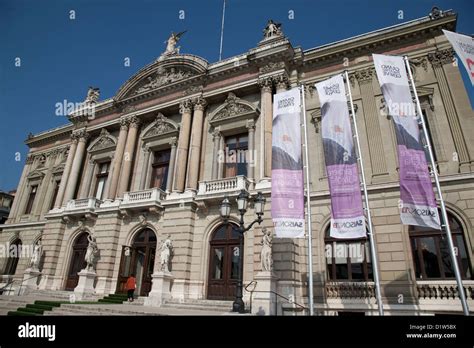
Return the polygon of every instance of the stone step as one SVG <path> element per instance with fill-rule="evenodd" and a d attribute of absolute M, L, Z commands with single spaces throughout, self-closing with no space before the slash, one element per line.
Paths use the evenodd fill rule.
<path fill-rule="evenodd" d="M 227 307 L 231 308 L 232 306 L 233 301 L 222 300 L 218 300 L 196 299 L 189 299 L 183 300 L 175 299 L 171 299 L 166 301 L 167 304 L 182 304 L 199 305 L 217 307 Z"/>
<path fill-rule="evenodd" d="M 125 308 L 120 305 L 97 305 L 93 304 L 89 305 L 71 305 L 61 305 L 61 307 L 53 309 L 53 311 L 47 313 L 46 315 L 74 315 L 78 314 L 97 315 L 158 315 L 155 313 L 150 313 L 146 311 L 140 309 L 140 307 L 133 308 Z"/>
<path fill-rule="evenodd" d="M 232 302 L 220 303 L 214 303 L 206 301 L 207 302 L 190 302 L 168 301 L 161 306 L 167 308 L 181 309 L 196 310 L 200 310 L 220 312 L 230 312 L 232 308 Z"/>

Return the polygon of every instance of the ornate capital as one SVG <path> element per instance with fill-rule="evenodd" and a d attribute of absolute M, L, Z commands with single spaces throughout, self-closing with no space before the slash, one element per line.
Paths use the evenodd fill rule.
<path fill-rule="evenodd" d="M 261 87 L 262 92 L 267 92 L 272 93 L 273 81 L 272 77 L 266 77 L 264 78 L 259 78 L 258 82 L 260 89 Z"/>
<path fill-rule="evenodd" d="M 249 131 L 255 131 L 256 126 L 255 121 L 256 120 L 247 120 L 246 127 Z"/>
<path fill-rule="evenodd" d="M 214 142 L 219 141 L 222 135 L 219 129 L 218 128 L 214 128 L 213 133 L 212 131 L 213 140 Z"/>
<path fill-rule="evenodd" d="M 81 129 L 79 130 L 73 131 L 72 135 L 71 136 L 72 140 L 77 142 L 78 141 L 86 142 L 90 135 L 89 134 L 85 129 Z"/>
<path fill-rule="evenodd" d="M 199 97 L 194 100 L 193 99 L 194 110 L 196 110 L 203 111 L 205 107 L 207 104 L 206 100 L 201 97 Z"/>
<path fill-rule="evenodd" d="M 428 53 L 428 59 L 434 68 L 435 67 L 440 67 L 445 64 L 450 63 L 452 63 L 454 59 L 454 52 L 453 48 L 447 48 L 449 49 L 442 50 L 438 50 L 434 52 L 430 53 Z"/>
<path fill-rule="evenodd" d="M 191 100 L 187 99 L 189 100 L 182 101 L 179 106 L 179 108 L 180 114 L 189 113 L 191 113 L 192 108 L 192 104 Z"/>
<path fill-rule="evenodd" d="M 289 80 L 287 75 L 285 74 L 280 74 L 282 75 L 274 76 L 273 79 L 276 86 L 277 90 L 282 89 L 287 89 L 289 85 Z"/>
<path fill-rule="evenodd" d="M 366 69 L 361 70 L 357 70 L 354 74 L 359 83 L 364 83 L 371 82 L 375 73 L 375 68 L 371 67 Z"/>
<path fill-rule="evenodd" d="M 170 139 L 169 143 L 171 147 L 175 147 L 177 146 L 177 142 L 178 142 L 176 137 L 174 137 Z"/>
<path fill-rule="evenodd" d="M 121 117 L 120 120 L 120 130 L 128 130 L 130 122 L 129 118 L 127 117 Z"/>
<path fill-rule="evenodd" d="M 129 116 L 130 127 L 133 128 L 138 128 L 141 122 L 139 118 L 136 116 Z"/>

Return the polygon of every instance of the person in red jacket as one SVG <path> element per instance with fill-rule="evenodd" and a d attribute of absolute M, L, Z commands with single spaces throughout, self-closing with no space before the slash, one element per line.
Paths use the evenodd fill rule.
<path fill-rule="evenodd" d="M 131 302 L 133 302 L 134 298 L 134 292 L 136 288 L 136 279 L 134 274 L 131 274 L 127 280 L 125 285 L 125 289 L 127 290 L 128 297 L 128 301 Z"/>

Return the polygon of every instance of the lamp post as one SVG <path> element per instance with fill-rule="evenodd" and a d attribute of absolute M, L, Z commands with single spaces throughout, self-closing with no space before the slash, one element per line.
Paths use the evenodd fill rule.
<path fill-rule="evenodd" d="M 262 192 L 258 192 L 256 197 L 254 200 L 254 207 L 257 218 L 246 227 L 244 221 L 244 215 L 246 212 L 250 196 L 247 191 L 241 190 L 237 198 L 237 205 L 240 215 L 238 231 L 239 235 L 239 261 L 238 280 L 232 312 L 245 313 L 245 305 L 243 301 L 243 249 L 244 233 L 252 228 L 255 223 L 261 224 L 264 211 L 265 199 L 263 196 Z M 231 205 L 227 195 L 222 202 L 220 208 L 220 213 L 225 222 L 227 223 L 231 210 Z"/>

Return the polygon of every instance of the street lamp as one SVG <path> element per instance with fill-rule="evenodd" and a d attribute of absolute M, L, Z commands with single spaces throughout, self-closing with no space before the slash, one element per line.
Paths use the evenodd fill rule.
<path fill-rule="evenodd" d="M 237 205 L 240 215 L 238 231 L 239 235 L 239 262 L 238 281 L 236 289 L 235 299 L 233 303 L 233 312 L 244 313 L 245 311 L 245 305 L 243 301 L 243 247 L 244 233 L 252 228 L 255 223 L 261 224 L 264 211 L 265 199 L 263 196 L 262 192 L 258 192 L 256 197 L 254 200 L 254 207 L 257 218 L 246 227 L 244 221 L 243 217 L 246 212 L 250 196 L 247 191 L 241 190 L 237 198 Z M 225 222 L 227 222 L 230 215 L 230 202 L 227 195 L 222 202 L 220 208 L 220 213 Z"/>

